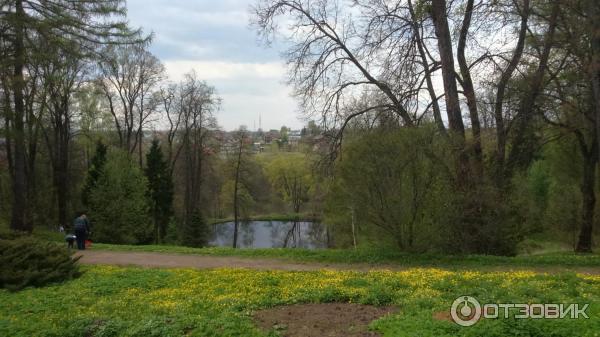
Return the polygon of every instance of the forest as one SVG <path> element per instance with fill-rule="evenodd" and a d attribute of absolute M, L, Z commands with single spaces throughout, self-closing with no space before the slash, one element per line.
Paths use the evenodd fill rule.
<path fill-rule="evenodd" d="M 292 219 L 317 219 L 326 224 L 332 247 L 373 246 L 408 252 L 468 253 L 513 255 L 533 237 L 558 242 L 578 252 L 591 252 L 598 234 L 597 204 L 600 115 L 600 8 L 594 1 L 442 1 L 395 1 L 363 0 L 349 1 L 259 0 L 250 8 L 251 26 L 265 45 L 284 40 L 288 79 L 306 126 L 301 130 L 222 129 L 218 121 L 222 100 L 217 89 L 192 68 L 180 81 L 170 80 L 161 60 L 150 52 L 154 36 L 128 24 L 124 1 L 60 1 L 8 0 L 0 2 L 0 62 L 0 221 L 13 230 L 27 232 L 71 226 L 76 212 L 85 211 L 91 220 L 94 238 L 97 242 L 137 244 L 166 243 L 198 247 L 207 245 L 213 223 L 230 218 L 237 222 L 280 215 Z"/>

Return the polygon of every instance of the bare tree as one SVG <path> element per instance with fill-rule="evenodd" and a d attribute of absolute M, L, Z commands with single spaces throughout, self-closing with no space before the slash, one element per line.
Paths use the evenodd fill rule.
<path fill-rule="evenodd" d="M 119 139 L 119 146 L 133 154 L 137 148 L 139 161 L 141 167 L 143 158 L 142 152 L 144 128 L 150 120 L 150 116 L 156 109 L 155 101 L 151 100 L 154 91 L 165 75 L 165 69 L 158 59 L 145 49 L 144 45 L 126 45 L 128 46 L 108 47 L 105 52 L 105 56 L 99 64 L 101 73 L 99 83 L 109 104 L 109 108 L 114 120 L 115 126 Z"/>
<path fill-rule="evenodd" d="M 411 88 L 407 89 L 415 82 L 411 62 L 405 62 L 393 69 L 385 65 L 375 65 L 372 61 L 377 55 L 364 47 L 364 40 L 355 24 L 341 6 L 332 1 L 278 0 L 259 1 L 252 10 L 254 14 L 254 23 L 263 39 L 269 43 L 278 29 L 277 20 L 279 16 L 288 15 L 294 22 L 287 38 L 292 45 L 286 54 L 289 70 L 290 82 L 294 87 L 303 112 L 308 115 L 319 114 L 324 127 L 337 132 L 340 138 L 347 124 L 354 118 L 369 112 L 379 110 L 390 111 L 400 116 L 403 124 L 409 126 L 414 125 L 416 120 L 414 114 L 409 112 Z M 364 92 L 373 97 L 367 106 L 357 109 L 354 103 Z M 414 50 L 407 50 L 408 58 L 414 58 Z M 406 82 L 399 83 L 395 80 L 407 78 Z M 407 24 L 408 29 L 413 29 Z"/>
<path fill-rule="evenodd" d="M 215 88 L 198 79 L 194 71 L 185 75 L 184 79 L 179 85 L 178 91 L 175 97 L 178 117 L 179 139 L 182 148 L 175 153 L 182 151 L 183 156 L 184 184 L 184 217 L 186 225 L 190 222 L 192 216 L 199 208 L 203 176 L 203 161 L 207 151 L 206 143 L 208 138 L 217 125 L 214 116 L 220 105 L 220 98 L 216 96 Z M 176 161 L 178 155 L 170 159 Z"/>
<path fill-rule="evenodd" d="M 181 142 L 177 142 L 177 137 L 179 133 L 183 117 L 182 110 L 176 104 L 176 95 L 178 92 L 178 86 L 174 84 L 169 84 L 159 89 L 159 95 L 161 104 L 160 108 L 163 114 L 166 118 L 168 122 L 167 139 L 167 162 L 169 163 L 171 176 L 173 174 L 173 170 L 181 152 L 182 147 Z"/>
<path fill-rule="evenodd" d="M 240 198 L 239 194 L 240 188 L 240 184 L 242 184 L 242 179 L 241 175 L 244 168 L 245 157 L 247 154 L 248 143 L 252 141 L 248 136 L 247 130 L 240 128 L 235 134 L 233 138 L 233 146 L 235 158 L 235 161 L 233 197 L 234 225 L 233 244 L 233 248 L 237 248 L 237 243 L 239 226 Z"/>
<path fill-rule="evenodd" d="M 419 2 L 405 1 L 353 0 L 351 7 L 332 0 L 307 1 L 303 0 L 260 0 L 253 9 L 254 23 L 261 37 L 268 43 L 279 33 L 278 18 L 284 16 L 292 21 L 291 28 L 283 37 L 292 45 L 285 54 L 289 68 L 289 82 L 293 85 L 303 111 L 307 115 L 320 114 L 321 124 L 333 132 L 339 143 L 345 128 L 352 119 L 362 115 L 373 113 L 377 116 L 386 116 L 385 111 L 398 115 L 405 126 L 416 125 L 430 115 L 441 133 L 446 135 L 446 121 L 453 137 L 459 163 L 457 178 L 468 180 L 471 173 L 476 177 L 483 175 L 482 142 L 478 90 L 495 87 L 497 83 L 492 78 L 501 78 L 498 86 L 499 134 L 504 144 L 500 153 L 506 148 L 503 101 L 507 84 L 514 77 L 516 68 L 528 66 L 520 61 L 528 30 L 529 0 L 504 0 L 491 3 L 468 0 L 448 2 L 444 0 L 433 0 L 430 5 Z M 464 102 L 468 108 L 469 125 L 465 126 L 462 108 Z M 507 33 L 497 38 L 498 29 Z M 458 31 L 457 38 L 453 36 L 452 31 Z M 467 137 L 467 131 L 471 131 L 472 137 Z"/>

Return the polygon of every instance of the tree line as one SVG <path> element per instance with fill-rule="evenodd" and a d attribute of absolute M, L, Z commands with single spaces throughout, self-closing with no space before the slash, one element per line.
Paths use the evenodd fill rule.
<path fill-rule="evenodd" d="M 0 36 L 2 66 L 0 72 L 2 162 L 1 167 L 2 213 L 14 230 L 31 232 L 36 224 L 68 227 L 76 210 L 88 209 L 99 221 L 111 226 L 115 238 L 110 239 L 107 233 L 96 232 L 106 240 L 132 242 L 160 241 L 166 234 L 166 228 L 173 212 L 173 199 L 184 206 L 175 208 L 183 223 L 188 225 L 200 211 L 202 200 L 206 199 L 205 185 L 211 164 L 207 158 L 215 147 L 217 124 L 214 116 L 221 104 L 215 88 L 203 81 L 191 70 L 178 84 L 168 80 L 163 63 L 148 50 L 153 37 L 127 25 L 125 1 L 54 1 L 19 0 L 0 2 Z M 124 228 L 133 228 L 140 233 L 131 236 L 132 231 Z M 150 144 L 149 135 L 156 140 Z"/>
<path fill-rule="evenodd" d="M 93 229 L 93 239 L 102 242 L 141 244 L 167 242 L 201 246 L 207 243 L 209 231 L 207 220 L 232 216 L 241 221 L 256 213 L 287 212 L 285 197 L 277 193 L 277 184 L 266 171 L 271 160 L 258 162 L 252 149 L 253 141 L 244 129 L 231 133 L 221 131 L 215 118 L 222 102 L 215 88 L 201 79 L 200 75 L 191 70 L 178 81 L 169 80 L 162 62 L 149 51 L 153 37 L 126 25 L 125 1 L 23 1 L 1 1 L 0 30 L 1 56 L 0 85 L 1 108 L 0 135 L 0 218 L 8 222 L 13 230 L 31 232 L 37 226 L 70 229 L 74 214 L 81 210 L 89 214 Z M 276 150 L 287 144 L 287 127 L 283 131 Z M 297 204 L 292 211 L 300 212 Z"/>
<path fill-rule="evenodd" d="M 600 5 L 596 0 L 560 1 L 509 0 L 491 1 L 400 0 L 392 1 L 366 0 L 341 1 L 263 0 L 253 6 L 253 25 L 266 43 L 281 37 L 289 47 L 284 54 L 289 66 L 289 81 L 305 115 L 319 119 L 333 144 L 330 155 L 342 168 L 359 170 L 350 182 L 339 171 L 334 185 L 345 190 L 350 199 L 337 207 L 360 207 L 363 221 L 392 235 L 400 248 L 410 247 L 417 231 L 428 231 L 431 237 L 446 237 L 451 251 L 503 254 L 511 254 L 524 232 L 518 229 L 525 221 L 511 202 L 518 197 L 519 177 L 526 175 L 555 143 L 575 144 L 577 159 L 573 174 L 579 177 L 578 214 L 579 233 L 575 248 L 579 253 L 592 250 L 593 227 L 596 217 L 596 182 L 600 117 Z M 351 152 L 344 158 L 344 146 Z"/>
<path fill-rule="evenodd" d="M 288 79 L 305 117 L 314 121 L 307 127 L 315 141 L 305 148 L 309 155 L 291 154 L 257 155 L 253 145 L 255 135 L 242 128 L 233 134 L 220 132 L 215 116 L 221 101 L 215 89 L 192 71 L 177 83 L 170 82 L 160 61 L 148 51 L 152 36 L 127 26 L 124 1 L 5 0 L 0 2 L 0 80 L 2 156 L 0 173 L 1 209 L 14 230 L 32 231 L 35 224 L 69 224 L 69 216 L 75 209 L 93 209 L 97 220 L 108 225 L 104 240 L 139 243 L 163 241 L 176 232 L 205 242 L 206 219 L 233 216 L 236 223 L 252 214 L 287 211 L 317 213 L 331 228 L 338 246 L 356 240 L 355 230 L 376 242 L 388 242 L 401 250 L 504 254 L 514 254 L 518 243 L 528 236 L 550 229 L 574 234 L 573 245 L 577 252 L 592 251 L 596 218 L 600 116 L 600 5 L 594 0 L 561 1 L 507 0 L 491 1 L 400 0 L 392 1 L 366 0 L 258 0 L 251 10 L 252 26 L 267 44 L 278 38 L 285 39 Z M 286 128 L 279 140 L 279 149 L 288 139 Z"/>

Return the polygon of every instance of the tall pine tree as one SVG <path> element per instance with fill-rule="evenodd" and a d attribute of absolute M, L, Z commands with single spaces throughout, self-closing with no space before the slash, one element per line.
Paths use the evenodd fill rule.
<path fill-rule="evenodd" d="M 96 146 L 96 150 L 94 156 L 91 161 L 91 165 L 89 168 L 84 187 L 82 193 L 82 201 L 83 205 L 87 207 L 89 206 L 90 194 L 96 185 L 104 169 L 106 163 L 107 157 L 107 146 L 99 141 Z"/>
<path fill-rule="evenodd" d="M 173 185 L 168 164 L 164 157 L 158 140 L 154 138 L 150 149 L 146 157 L 147 166 L 145 170 L 145 174 L 148 181 L 148 189 L 150 204 L 150 209 L 153 217 L 155 238 L 156 243 L 163 242 L 169 221 L 173 213 Z"/>

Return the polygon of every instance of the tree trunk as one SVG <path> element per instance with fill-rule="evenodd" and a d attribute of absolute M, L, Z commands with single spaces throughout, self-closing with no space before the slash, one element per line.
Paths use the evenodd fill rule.
<path fill-rule="evenodd" d="M 139 164 L 140 168 L 143 168 L 143 146 L 142 142 L 143 138 L 143 130 L 141 128 L 140 132 L 138 142 L 138 148 Z M 140 123 L 140 125 L 140 129 L 142 126 Z"/>
<path fill-rule="evenodd" d="M 446 108 L 450 127 L 452 131 L 464 140 L 464 126 L 460 106 L 455 72 L 451 38 L 446 13 L 446 4 L 445 0 L 432 0 L 432 17 L 434 22 L 441 65 L 443 82 L 445 93 Z"/>
<path fill-rule="evenodd" d="M 24 78 L 25 50 L 24 46 L 25 32 L 24 26 L 25 16 L 22 0 L 17 0 L 15 3 L 16 10 L 14 64 L 13 91 L 14 98 L 13 131 L 14 146 L 13 171 L 13 200 L 11 222 L 11 229 L 16 230 L 31 232 L 33 229 L 32 223 L 28 221 L 27 189 L 26 154 L 25 148 L 24 115 Z"/>
<path fill-rule="evenodd" d="M 505 91 L 509 81 L 521 60 L 523 53 L 528 25 L 529 11 L 529 0 L 525 0 L 523 4 L 523 9 L 521 15 L 521 22 L 517 44 L 512 57 L 505 71 L 503 72 L 499 81 L 496 93 L 496 100 L 494 106 L 494 115 L 496 126 L 496 148 L 495 169 L 496 182 L 498 186 L 502 187 L 505 183 L 504 179 L 505 175 L 504 162 L 505 162 L 507 137 L 504 121 L 504 115 L 503 106 L 505 95 Z"/>
<path fill-rule="evenodd" d="M 471 76 L 469 67 L 467 63 L 465 55 L 466 41 L 472 17 L 474 0 L 468 0 L 466 6 L 465 13 L 460 33 L 457 51 L 457 57 L 462 78 L 462 84 L 464 95 L 466 98 L 470 116 L 473 139 L 472 147 L 474 163 L 474 174 L 480 179 L 483 175 L 483 163 L 481 139 L 481 130 L 479 116 L 475 91 Z"/>
<path fill-rule="evenodd" d="M 514 121 L 514 130 L 515 136 L 510 153 L 508 158 L 505 176 L 510 177 L 515 170 L 523 169 L 529 166 L 535 150 L 534 137 L 533 130 L 530 129 L 534 118 L 535 108 L 535 103 L 543 88 L 544 77 L 546 74 L 547 66 L 551 50 L 554 44 L 554 38 L 560 7 L 558 2 L 554 2 L 548 25 L 548 30 L 544 39 L 542 51 L 537 68 L 532 77 L 524 96 L 521 100 L 518 113 Z"/>
<path fill-rule="evenodd" d="M 439 131 L 444 135 L 446 135 L 446 129 L 442 118 L 438 100 L 436 95 L 431 76 L 432 71 L 431 71 L 421 36 L 420 29 L 412 4 L 411 0 L 408 1 L 408 6 L 411 16 L 411 21 L 415 37 L 415 41 L 424 70 L 424 76 L 426 80 L 427 90 L 432 101 L 431 105 L 432 105 L 433 114 L 435 123 Z"/>
<path fill-rule="evenodd" d="M 68 117 L 65 115 L 65 124 L 61 125 L 62 129 L 59 131 L 60 135 L 59 143 L 57 145 L 59 149 L 58 152 L 57 164 L 58 164 L 56 169 L 58 174 L 57 186 L 58 220 L 61 225 L 67 228 L 68 224 L 67 210 L 68 206 L 68 181 L 69 159 L 69 134 Z"/>
<path fill-rule="evenodd" d="M 184 136 L 183 143 L 183 147 L 185 158 L 185 166 L 184 175 L 185 179 L 184 196 L 184 222 L 187 226 L 191 224 L 191 219 L 193 211 L 193 204 L 192 197 L 193 193 L 194 177 L 194 173 L 192 159 L 192 151 L 190 141 L 190 135 L 189 126 L 186 125 L 186 130 Z"/>
<path fill-rule="evenodd" d="M 144 86 L 142 81 L 141 86 L 141 97 L 140 104 L 139 119 L 139 123 L 138 127 L 139 129 L 138 134 L 138 138 L 137 142 L 138 148 L 139 164 L 140 168 L 143 168 L 143 143 L 142 145 L 143 137 L 143 128 L 144 100 L 144 90 L 143 88 Z"/>
<path fill-rule="evenodd" d="M 450 127 L 452 139 L 458 156 L 456 174 L 457 187 L 462 190 L 466 190 L 470 180 L 471 172 L 468 155 L 465 148 L 465 134 L 456 81 L 452 44 L 448 23 L 446 11 L 446 0 L 432 0 L 432 7 L 431 11 L 434 24 L 441 64 L 443 84 L 444 85 L 446 109 Z"/>
<path fill-rule="evenodd" d="M 239 224 L 239 215 L 238 194 L 241 162 L 243 149 L 243 144 L 244 138 L 241 134 L 240 138 L 236 168 L 235 174 L 234 189 L 234 198 L 233 202 L 234 212 L 234 229 L 233 248 L 237 248 L 237 240 Z"/>
<path fill-rule="evenodd" d="M 594 99 L 595 113 L 595 123 L 597 135 L 600 135 L 600 2 L 596 0 L 590 0 L 589 3 L 590 20 L 588 24 L 592 32 L 591 37 L 591 48 L 592 52 L 590 72 Z M 600 151 L 600 146 L 598 146 L 598 151 Z M 598 141 L 600 141 L 600 137 L 598 137 Z"/>
<path fill-rule="evenodd" d="M 580 252 L 588 253 L 592 252 L 592 232 L 594 219 L 596 199 L 594 187 L 595 187 L 596 175 L 596 167 L 598 155 L 598 152 L 595 146 L 591 151 L 582 151 L 584 152 L 584 169 L 581 190 L 583 199 L 582 208 L 582 222 L 578 242 L 575 251 Z"/>

